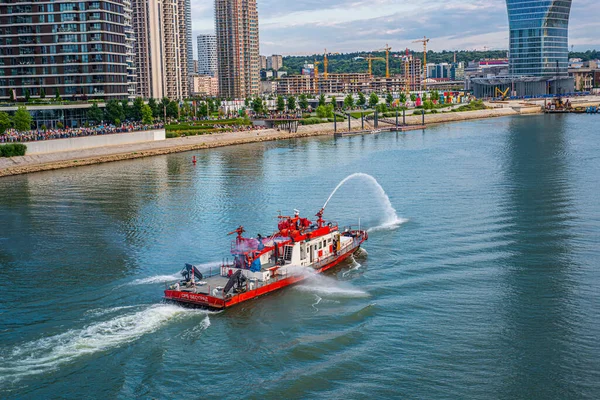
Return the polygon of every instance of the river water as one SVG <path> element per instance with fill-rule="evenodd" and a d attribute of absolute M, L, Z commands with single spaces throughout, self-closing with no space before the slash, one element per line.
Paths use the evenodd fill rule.
<path fill-rule="evenodd" d="M 251 144 L 11 177 L 0 179 L 0 398 L 270 398 L 406 398 L 591 399 L 600 396 L 600 146 L 597 117 L 584 114 L 503 118 L 433 126 L 423 132 L 387 133 L 338 139 L 318 138 Z M 212 268 L 227 254 L 231 237 L 225 235 L 242 223 L 250 235 L 271 233 L 279 211 L 313 216 L 342 178 L 357 172 L 371 175 L 380 183 L 402 223 L 380 228 L 390 220 L 384 196 L 372 181 L 362 175 L 345 183 L 330 200 L 324 216 L 342 223 L 373 228 L 362 253 L 329 274 L 220 313 L 186 309 L 160 302 L 165 280 L 173 279 L 186 261 Z"/>

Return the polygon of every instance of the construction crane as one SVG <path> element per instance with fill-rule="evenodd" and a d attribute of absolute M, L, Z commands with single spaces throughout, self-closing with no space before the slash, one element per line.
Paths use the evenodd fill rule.
<path fill-rule="evenodd" d="M 386 71 L 386 78 L 388 78 L 390 77 L 389 66 L 389 52 L 391 49 L 387 43 L 386 46 L 383 48 L 376 50 L 377 51 L 385 51 Z"/>
<path fill-rule="evenodd" d="M 369 54 L 368 56 L 360 56 L 362 57 L 366 60 L 368 61 L 368 73 L 371 77 L 372 75 L 372 61 L 374 60 L 378 60 L 385 61 L 385 58 L 381 57 L 373 57 L 373 56 Z"/>
<path fill-rule="evenodd" d="M 334 53 L 328 53 L 326 48 L 325 50 L 324 48 L 324 57 L 323 61 L 324 71 L 324 79 L 328 79 L 328 55 L 338 55 L 341 54 L 336 52 Z"/>
<path fill-rule="evenodd" d="M 318 75 L 319 73 L 318 68 L 318 64 L 320 64 L 320 62 L 316 61 L 316 58 L 314 61 L 314 90 L 318 95 Z"/>
<path fill-rule="evenodd" d="M 410 91 L 410 78 L 409 69 L 410 57 L 408 48 L 406 48 L 405 55 L 403 58 L 405 70 L 404 76 L 405 82 L 405 92 L 408 94 Z"/>
<path fill-rule="evenodd" d="M 423 72 L 423 90 L 426 90 L 427 69 L 426 63 L 427 43 L 428 43 L 430 39 L 426 38 L 426 36 L 425 35 L 423 39 L 416 40 L 412 42 L 414 43 L 418 43 L 417 42 L 423 43 Z"/>

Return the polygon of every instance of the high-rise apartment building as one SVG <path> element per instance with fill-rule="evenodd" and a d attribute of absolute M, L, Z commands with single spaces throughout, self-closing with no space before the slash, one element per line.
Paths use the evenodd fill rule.
<path fill-rule="evenodd" d="M 126 46 L 126 52 L 128 91 L 128 98 L 133 100 L 136 96 L 137 84 L 137 73 L 135 65 L 135 34 L 133 30 L 132 11 L 131 1 L 127 0 L 124 3 L 124 11 L 125 25 L 124 29 L 126 36 L 125 40 Z"/>
<path fill-rule="evenodd" d="M 216 77 L 218 68 L 217 65 L 217 40 L 215 35 L 202 34 L 197 36 L 198 64 L 198 74 L 203 75 L 211 75 L 212 77 Z"/>
<path fill-rule="evenodd" d="M 568 76 L 568 23 L 571 4 L 571 0 L 506 0 L 509 20 L 510 53 L 509 62 L 509 71 L 512 76 L 539 76 L 543 77 L 558 76 Z"/>
<path fill-rule="evenodd" d="M 188 24 L 186 20 L 186 0 L 133 0 L 133 24 L 136 37 L 136 65 L 138 78 L 137 87 L 137 95 L 146 98 L 158 98 L 167 97 L 171 99 L 182 99 L 188 97 L 190 85 L 188 58 Z"/>
<path fill-rule="evenodd" d="M 267 64 L 266 68 L 268 69 L 272 69 L 276 71 L 277 71 L 283 67 L 283 59 L 281 55 L 271 55 L 273 56 L 267 58 Z"/>
<path fill-rule="evenodd" d="M 215 0 L 215 20 L 217 43 L 219 90 L 219 96 L 226 98 L 245 98 L 259 93 L 259 38 L 258 15 L 256 4 L 256 0 Z"/>
<path fill-rule="evenodd" d="M 259 57 L 259 68 L 262 70 L 267 69 L 267 58 L 268 57 L 261 55 Z"/>
<path fill-rule="evenodd" d="M 194 75 L 195 71 L 194 67 L 193 48 L 192 30 L 191 7 L 191 0 L 184 0 L 184 8 L 185 30 L 185 34 L 186 52 L 187 62 L 188 76 Z"/>
<path fill-rule="evenodd" d="M 57 0 L 33 2 L 0 1 L 0 98 L 8 99 L 13 92 L 19 99 L 26 96 L 39 97 L 42 93 L 51 98 L 57 93 L 63 98 L 86 98 L 120 99 L 129 97 L 131 87 L 136 83 L 131 80 L 134 66 L 131 59 L 133 40 L 130 29 L 131 13 L 129 0 L 100 0 L 81 2 Z"/>

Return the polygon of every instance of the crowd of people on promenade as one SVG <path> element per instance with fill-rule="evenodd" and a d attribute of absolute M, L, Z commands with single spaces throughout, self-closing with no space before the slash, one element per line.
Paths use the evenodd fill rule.
<path fill-rule="evenodd" d="M 35 141 L 70 138 L 99 135 L 114 134 L 148 130 L 159 129 L 164 127 L 163 123 L 150 124 L 132 123 L 126 123 L 119 126 L 105 124 L 92 127 L 69 128 L 61 129 L 32 130 L 28 131 L 20 132 L 10 128 L 0 135 L 0 143 L 30 142 Z"/>

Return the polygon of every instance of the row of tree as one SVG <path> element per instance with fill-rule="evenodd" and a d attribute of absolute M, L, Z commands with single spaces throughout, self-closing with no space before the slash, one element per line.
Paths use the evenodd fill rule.
<path fill-rule="evenodd" d="M 276 109 L 280 112 L 288 111 L 293 112 L 298 109 L 305 111 L 309 109 L 309 102 L 306 94 L 301 94 L 297 100 L 292 96 L 288 97 L 287 99 L 280 95 L 276 99 Z M 358 107 L 364 108 L 367 105 L 374 109 L 380 102 L 380 97 L 374 92 L 370 94 L 368 98 L 360 91 L 356 100 L 352 94 L 348 94 L 343 101 L 343 109 L 350 109 Z M 251 108 L 256 114 L 262 114 L 267 112 L 267 108 L 262 98 L 258 97 L 254 98 L 246 98 L 245 103 L 246 107 Z M 337 108 L 337 98 L 331 95 L 329 103 L 324 93 L 318 97 L 317 113 L 320 106 L 321 108 L 321 113 L 329 114 L 324 111 L 328 104 L 332 104 L 332 109 Z M 412 102 L 416 101 L 417 97 L 413 92 L 409 97 L 404 93 L 400 93 L 399 98 L 399 103 L 405 104 L 409 98 Z M 385 104 L 389 107 L 393 106 L 394 100 L 392 93 L 388 92 L 385 96 Z M 431 91 L 428 97 L 433 101 L 438 101 L 440 96 L 438 91 Z"/>
<path fill-rule="evenodd" d="M 165 97 L 160 101 L 150 98 L 146 104 L 142 98 L 136 98 L 131 106 L 127 100 L 109 100 L 102 111 L 95 103 L 88 111 L 87 116 L 89 124 L 98 124 L 103 121 L 112 123 L 118 125 L 126 121 L 139 121 L 145 124 L 150 124 L 154 121 L 159 120 L 165 121 L 167 119 L 186 119 L 192 117 L 207 117 L 212 114 L 218 112 L 220 101 L 217 99 L 208 99 L 204 101 L 198 101 L 196 105 L 188 101 L 180 103 Z"/>
<path fill-rule="evenodd" d="M 12 117 L 5 112 L 0 112 L 0 134 L 4 133 L 8 128 L 13 128 L 19 131 L 27 131 L 31 129 L 32 118 L 30 114 L 25 107 L 19 107 L 15 113 Z"/>

